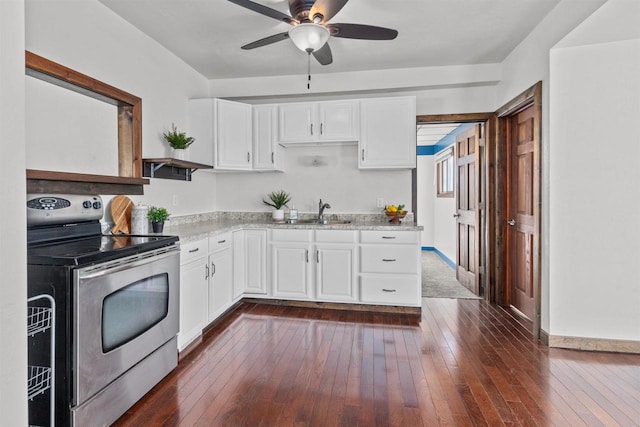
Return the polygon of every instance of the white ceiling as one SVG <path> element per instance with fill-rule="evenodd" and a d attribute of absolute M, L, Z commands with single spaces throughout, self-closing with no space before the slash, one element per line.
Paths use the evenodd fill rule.
<path fill-rule="evenodd" d="M 443 138 L 460 126 L 460 123 L 451 123 L 447 124 L 444 123 L 440 124 L 417 124 L 417 145 L 422 146 L 427 146 L 434 145 L 440 141 Z"/>
<path fill-rule="evenodd" d="M 393 41 L 373 41 L 333 38 L 329 41 L 333 54 L 333 64 L 324 67 L 312 61 L 312 73 L 348 72 L 364 70 L 495 63 L 501 62 L 529 33 L 560 0 L 350 0 L 330 23 L 355 23 L 382 26 L 398 30 L 399 36 Z M 240 46 L 262 38 L 287 31 L 290 26 L 231 3 L 225 0 L 99 0 L 105 5 L 171 51 L 209 79 L 306 74 L 307 55 L 299 50 L 288 40 L 252 50 L 241 50 Z M 288 14 L 288 3 L 284 0 L 254 0 Z"/>

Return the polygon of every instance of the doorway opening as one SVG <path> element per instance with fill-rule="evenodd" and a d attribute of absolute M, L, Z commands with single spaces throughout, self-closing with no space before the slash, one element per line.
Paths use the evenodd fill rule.
<path fill-rule="evenodd" d="M 488 298 L 486 274 L 486 215 L 485 211 L 486 179 L 486 158 L 485 149 L 486 133 L 494 113 L 477 114 L 417 116 L 418 167 L 413 174 L 413 204 L 417 221 L 426 228 L 423 234 L 423 249 L 432 250 L 454 268 L 456 280 L 473 295 Z"/>
<path fill-rule="evenodd" d="M 542 83 L 538 82 L 493 113 L 454 114 L 446 115 L 419 115 L 416 119 L 419 124 L 473 123 L 477 133 L 456 140 L 456 190 L 462 197 L 457 196 L 457 215 L 456 268 L 462 275 L 467 284 L 473 284 L 485 300 L 511 309 L 526 320 L 534 337 L 540 338 L 541 310 L 541 165 L 540 161 L 542 104 Z M 420 207 L 417 202 L 418 192 L 423 184 L 419 184 L 415 169 L 412 177 L 413 205 L 418 219 L 420 215 Z M 476 266 L 472 274 L 465 274 L 465 266 Z M 466 221 L 470 216 L 475 216 L 475 225 Z M 461 187 L 460 182 L 467 183 L 467 190 Z"/>

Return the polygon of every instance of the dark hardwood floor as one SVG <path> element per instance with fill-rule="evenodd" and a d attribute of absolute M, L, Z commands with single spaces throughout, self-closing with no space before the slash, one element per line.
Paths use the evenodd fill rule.
<path fill-rule="evenodd" d="M 181 361 L 179 367 L 117 421 L 116 426 L 488 426 L 506 425 L 521 426 L 635 426 L 640 425 L 640 355 L 585 352 L 548 348 L 532 339 L 516 318 L 507 311 L 480 300 L 424 299 L 421 319 L 415 316 L 309 309 L 244 303 L 206 334 L 202 344 Z"/>

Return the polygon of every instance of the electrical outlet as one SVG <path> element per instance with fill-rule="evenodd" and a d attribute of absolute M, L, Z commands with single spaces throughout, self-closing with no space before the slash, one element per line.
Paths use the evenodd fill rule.
<path fill-rule="evenodd" d="M 383 208 L 384 206 L 384 199 L 382 198 L 377 198 L 376 203 L 377 208 Z"/>
<path fill-rule="evenodd" d="M 173 195 L 172 200 L 172 204 L 173 206 L 177 206 L 178 204 L 178 195 Z"/>

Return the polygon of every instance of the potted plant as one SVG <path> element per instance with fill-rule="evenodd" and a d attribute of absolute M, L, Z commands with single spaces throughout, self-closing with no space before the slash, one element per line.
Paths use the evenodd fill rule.
<path fill-rule="evenodd" d="M 283 190 L 278 191 L 270 193 L 268 195 L 269 200 L 262 200 L 265 205 L 273 207 L 275 209 L 272 214 L 273 220 L 277 222 L 284 221 L 284 211 L 282 208 L 291 200 L 291 196 Z"/>
<path fill-rule="evenodd" d="M 166 209 L 162 207 L 157 207 L 153 206 L 149 208 L 147 216 L 149 220 L 150 220 L 152 224 L 152 228 L 154 233 L 162 233 L 164 224 L 164 221 L 166 221 L 170 215 Z"/>
<path fill-rule="evenodd" d="M 186 160 L 186 150 L 195 140 L 195 138 L 187 136 L 185 132 L 178 131 L 177 127 L 172 122 L 172 130 L 168 132 L 163 133 L 164 138 L 173 150 L 172 155 L 175 159 Z"/>

